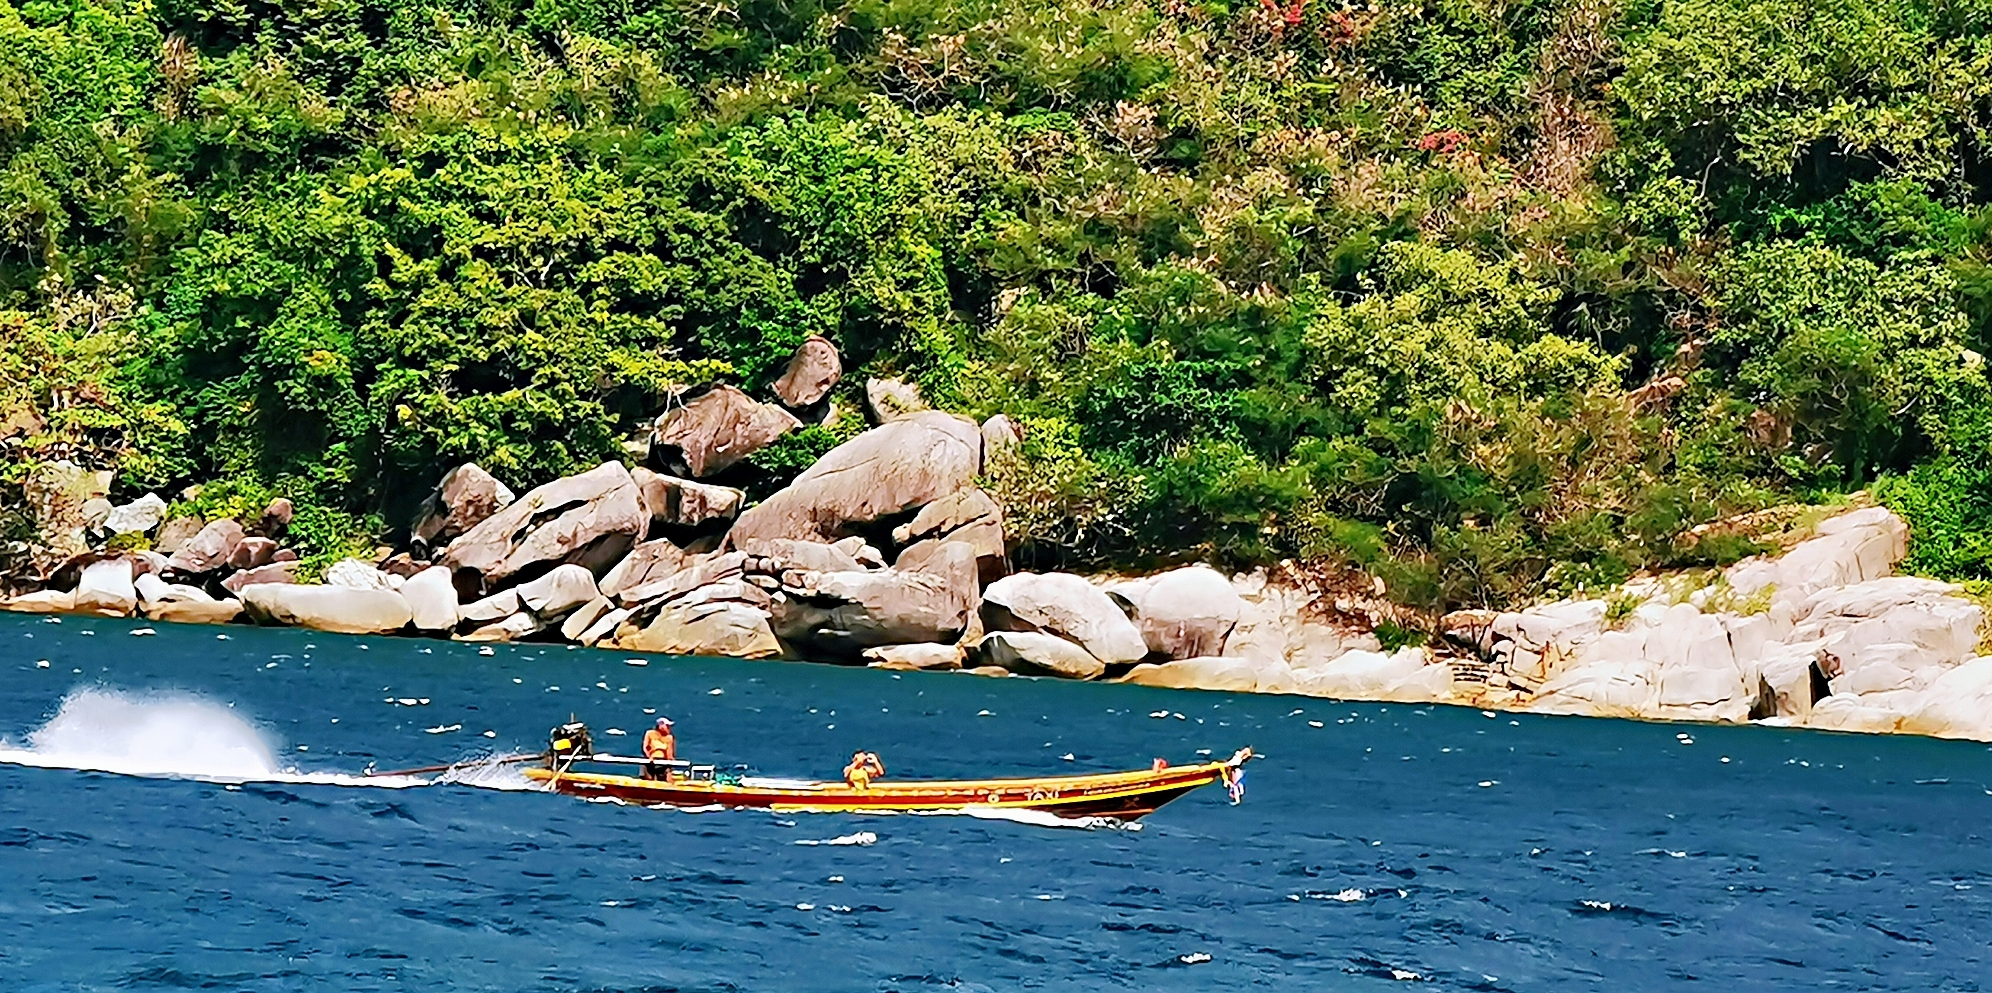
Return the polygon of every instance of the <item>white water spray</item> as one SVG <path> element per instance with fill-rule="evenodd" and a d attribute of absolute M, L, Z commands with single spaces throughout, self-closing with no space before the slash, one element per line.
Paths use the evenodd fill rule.
<path fill-rule="evenodd" d="M 100 688 L 81 688 L 67 694 L 54 717 L 28 735 L 25 748 L 0 739 L 0 762 L 46 768 L 69 768 L 157 778 L 182 778 L 224 783 L 285 782 L 398 788 L 425 784 L 423 780 L 407 777 L 364 777 L 339 773 L 303 772 L 279 764 L 269 739 L 249 721 L 225 705 L 185 693 L 132 694 Z"/>

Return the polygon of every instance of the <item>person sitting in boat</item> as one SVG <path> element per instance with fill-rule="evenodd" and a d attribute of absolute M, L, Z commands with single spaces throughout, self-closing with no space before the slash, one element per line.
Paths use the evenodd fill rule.
<path fill-rule="evenodd" d="M 854 753 L 851 763 L 844 770 L 844 778 L 848 785 L 860 790 L 867 789 L 873 777 L 882 777 L 886 774 L 881 759 L 875 753 L 859 750 Z"/>
<path fill-rule="evenodd" d="M 642 744 L 645 761 L 651 763 L 676 761 L 675 738 L 672 730 L 673 722 L 667 717 L 659 717 L 654 728 L 645 732 Z M 646 764 L 644 768 L 644 779 L 669 778 L 660 766 Z"/>

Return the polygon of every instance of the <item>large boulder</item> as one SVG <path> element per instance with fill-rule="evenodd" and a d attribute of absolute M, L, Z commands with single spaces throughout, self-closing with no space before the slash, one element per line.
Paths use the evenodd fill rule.
<path fill-rule="evenodd" d="M 1861 583 L 1890 576 L 1894 565 L 1906 555 L 1908 532 L 1906 524 L 1888 509 L 1875 506 L 1839 515 L 1817 524 L 1815 534 L 1777 559 L 1752 558 L 1731 566 L 1724 572 L 1730 586 L 1746 597 L 1771 586 L 1780 597 L 1798 598 L 1829 588 Z"/>
<path fill-rule="evenodd" d="M 206 522 L 198 516 L 184 516 L 166 520 L 160 527 L 153 543 L 154 550 L 169 556 L 177 552 L 202 531 Z"/>
<path fill-rule="evenodd" d="M 660 469 L 697 478 L 719 473 L 802 424 L 794 416 L 777 406 L 760 403 L 733 386 L 719 385 L 686 402 L 673 402 L 654 422 L 650 440 L 649 463 Z"/>
<path fill-rule="evenodd" d="M 999 455 L 1013 451 L 1022 443 L 1022 430 L 1018 424 L 1006 415 L 997 413 L 982 423 L 981 430 L 984 440 L 985 458 L 994 459 Z"/>
<path fill-rule="evenodd" d="M 866 382 L 867 403 L 876 423 L 883 424 L 909 417 L 913 414 L 930 409 L 916 386 L 895 378 L 873 378 Z"/>
<path fill-rule="evenodd" d="M 211 602 L 215 599 L 201 588 L 187 585 L 166 583 L 159 575 L 148 572 L 137 575 L 134 580 L 134 587 L 141 607 L 170 602 Z"/>
<path fill-rule="evenodd" d="M 861 654 L 870 667 L 894 670 L 956 670 L 962 667 L 963 650 L 955 644 L 920 643 L 882 646 L 867 649 Z"/>
<path fill-rule="evenodd" d="M 751 659 L 773 657 L 781 654 L 781 648 L 770 627 L 768 611 L 739 601 L 723 600 L 667 605 L 640 628 L 631 620 L 625 620 L 617 632 L 613 647 L 624 650 L 680 655 L 724 656 Z"/>
<path fill-rule="evenodd" d="M 538 487 L 454 540 L 441 561 L 459 574 L 459 585 L 495 589 L 521 576 L 543 573 L 562 563 L 579 564 L 599 575 L 626 555 L 649 524 L 635 482 L 621 462 L 607 462 L 592 470 Z"/>
<path fill-rule="evenodd" d="M 66 459 L 34 466 L 26 475 L 21 484 L 28 511 L 39 532 L 39 539 L 33 557 L 38 568 L 46 569 L 87 551 L 88 544 L 85 532 L 88 523 L 85 506 L 106 496 L 113 478 L 111 470 L 93 470 L 77 466 Z"/>
<path fill-rule="evenodd" d="M 329 586 L 274 584 L 257 584 L 244 587 L 240 594 L 245 612 L 259 624 L 295 626 L 336 633 L 367 634 L 397 631 L 409 624 L 412 614 L 407 602 L 398 592 Z"/>
<path fill-rule="evenodd" d="M 610 597 L 618 597 L 622 592 L 674 575 L 686 567 L 691 558 L 678 546 L 667 539 L 654 539 L 635 546 L 628 555 L 605 575 L 598 585 L 601 593 Z"/>
<path fill-rule="evenodd" d="M 163 520 L 167 507 L 166 502 L 155 493 L 148 493 L 134 501 L 115 507 L 102 524 L 103 529 L 113 535 L 150 533 Z"/>
<path fill-rule="evenodd" d="M 1000 667 L 1014 673 L 1030 675 L 1048 675 L 1074 679 L 1095 679 L 1105 674 L 1108 665 L 1071 641 L 1049 634 L 1018 631 L 995 631 L 987 634 L 970 649 L 979 665 Z"/>
<path fill-rule="evenodd" d="M 1140 662 L 1149 651 L 1139 629 L 1106 594 L 1078 576 L 1064 573 L 1021 573 L 998 580 L 984 591 L 981 618 L 988 632 L 1041 632 L 1062 637 L 1081 647 L 1107 665 Z"/>
<path fill-rule="evenodd" d="M 433 632 L 449 631 L 459 623 L 459 601 L 450 570 L 441 566 L 433 566 L 408 578 L 399 590 L 410 607 L 412 624 L 417 630 Z"/>
<path fill-rule="evenodd" d="M 136 610 L 138 602 L 131 561 L 122 557 L 96 561 L 83 568 L 73 598 L 74 609 L 80 612 L 112 616 L 128 616 Z"/>
<path fill-rule="evenodd" d="M 795 539 L 776 539 L 763 544 L 764 554 L 775 561 L 780 569 L 830 573 L 862 571 L 867 567 L 848 551 L 845 542 L 833 544 Z"/>
<path fill-rule="evenodd" d="M 456 636 L 455 640 L 467 642 L 510 642 L 523 639 L 546 629 L 546 623 L 532 612 L 523 610 L 500 619 L 496 622 L 478 627 L 467 634 Z"/>
<path fill-rule="evenodd" d="M 421 547 L 438 547 L 447 544 L 513 503 L 516 495 L 501 482 L 474 463 L 467 463 L 447 471 L 436 487 L 424 500 L 411 526 L 411 536 Z"/>
<path fill-rule="evenodd" d="M 249 536 L 242 539 L 230 555 L 227 564 L 230 569 L 252 569 L 275 562 L 275 554 L 279 550 L 275 541 L 269 538 Z"/>
<path fill-rule="evenodd" d="M 149 620 L 165 622 L 208 624 L 225 624 L 233 621 L 244 611 L 240 601 L 233 599 L 200 601 L 182 600 L 166 601 L 148 605 L 142 611 Z"/>
<path fill-rule="evenodd" d="M 193 576 L 208 573 L 224 567 L 245 536 L 243 527 L 233 519 L 225 518 L 209 523 L 171 555 L 168 565 L 177 572 Z"/>
<path fill-rule="evenodd" d="M 783 588 L 784 596 L 775 602 L 772 622 L 778 637 L 805 650 L 846 658 L 860 654 L 864 649 L 883 645 L 953 641 L 961 635 L 974 608 L 976 588 L 975 553 L 967 544 L 950 543 L 928 571 L 869 570 L 806 574 L 805 588 Z"/>
<path fill-rule="evenodd" d="M 521 604 L 541 619 L 562 617 L 579 607 L 600 597 L 592 572 L 578 565 L 563 565 L 534 580 L 516 587 Z"/>
<path fill-rule="evenodd" d="M 591 629 L 606 616 L 615 611 L 614 603 L 605 596 L 598 596 L 568 613 L 561 622 L 560 633 L 563 639 L 572 642 L 581 640 L 582 636 Z"/>
<path fill-rule="evenodd" d="M 923 506 L 911 521 L 893 530 L 893 541 L 903 549 L 901 555 L 919 561 L 931 554 L 937 545 L 948 542 L 963 542 L 975 549 L 979 574 L 984 581 L 994 581 L 1006 572 L 1007 561 L 1001 507 L 993 498 L 978 487 L 969 487 Z"/>
<path fill-rule="evenodd" d="M 275 497 L 271 501 L 260 514 L 253 532 L 260 536 L 273 539 L 279 538 L 286 534 L 295 515 L 295 507 L 293 501 L 284 497 Z"/>
<path fill-rule="evenodd" d="M 744 575 L 748 556 L 740 551 L 720 554 L 707 555 L 688 560 L 682 567 L 639 585 L 622 587 L 613 597 L 626 606 L 653 605 L 677 600 L 699 589 L 721 583 L 740 580 Z"/>
<path fill-rule="evenodd" d="M 842 369 L 840 353 L 832 342 L 822 336 L 811 336 L 796 348 L 783 373 L 770 387 L 783 404 L 793 410 L 802 410 L 816 406 L 841 380 Z"/>
<path fill-rule="evenodd" d="M 74 609 L 74 591 L 49 589 L 35 591 L 0 601 L 0 608 L 14 612 L 45 614 L 68 613 Z"/>
<path fill-rule="evenodd" d="M 1295 684 L 1294 676 L 1283 663 L 1255 658 L 1203 656 L 1161 663 L 1137 665 L 1119 681 L 1131 684 L 1162 688 L 1195 689 L 1230 692 L 1291 692 Z"/>
<path fill-rule="evenodd" d="M 969 486 L 981 470 L 981 436 L 974 422 L 937 411 L 924 411 L 870 430 L 828 452 L 783 489 L 741 515 L 728 536 L 728 546 L 762 553 L 768 541 L 784 538 L 829 542 L 852 535 L 883 519 L 915 510 Z"/>
<path fill-rule="evenodd" d="M 1391 654 L 1359 650 L 1350 651 L 1325 664 L 1309 668 L 1299 674 L 1297 689 L 1307 695 L 1340 699 L 1412 702 L 1443 701 L 1450 696 L 1452 684 L 1451 666 L 1433 660 L 1422 648 L 1408 647 Z"/>
<path fill-rule="evenodd" d="M 1992 741 L 1992 657 L 1976 657 L 1937 676 L 1921 696 L 1918 707 L 1900 720 L 1900 731 L 1946 737 Z"/>
<path fill-rule="evenodd" d="M 237 571 L 221 581 L 221 586 L 228 591 L 239 594 L 246 587 L 255 585 L 296 583 L 295 577 L 301 564 L 294 560 L 274 562 L 252 569 Z"/>
<path fill-rule="evenodd" d="M 1818 701 L 1813 707 L 1806 726 L 1820 729 L 1864 733 L 1891 733 L 1898 730 L 1903 721 L 1903 714 L 1894 709 L 1854 696 L 1834 695 Z"/>
<path fill-rule="evenodd" d="M 325 571 L 323 578 L 326 585 L 363 589 L 386 590 L 398 590 L 406 580 L 385 572 L 368 562 L 353 558 L 345 558 L 336 562 Z"/>
<path fill-rule="evenodd" d="M 696 528 L 715 522 L 729 521 L 737 517 L 745 501 L 745 491 L 735 488 L 702 483 L 661 474 L 639 467 L 631 473 L 639 488 L 643 505 L 654 526 L 665 527 Z"/>
<path fill-rule="evenodd" d="M 1113 585 L 1105 591 L 1136 624 L 1150 653 L 1172 659 L 1222 655 L 1227 640 L 1245 607 L 1227 577 L 1206 566 L 1189 566 L 1136 581 Z"/>
<path fill-rule="evenodd" d="M 503 590 L 467 604 L 460 604 L 458 611 L 459 622 L 480 625 L 495 622 L 524 610 L 517 588 Z"/>

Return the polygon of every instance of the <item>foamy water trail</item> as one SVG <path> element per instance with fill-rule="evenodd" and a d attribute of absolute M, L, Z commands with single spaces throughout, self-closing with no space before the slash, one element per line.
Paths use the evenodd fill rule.
<path fill-rule="evenodd" d="M 485 758 L 467 761 L 437 775 L 432 782 L 439 784 L 449 784 L 504 791 L 544 791 L 543 787 L 527 778 L 523 773 L 523 768 L 517 761 L 507 761 L 509 757 L 493 756 Z"/>
<path fill-rule="evenodd" d="M 970 806 L 957 811 L 934 812 L 944 816 L 967 816 L 980 819 L 1008 821 L 1029 826 L 1089 830 L 1120 830 L 1134 832 L 1142 831 L 1142 824 L 1137 821 L 1128 821 L 1106 816 L 1083 816 L 1074 818 L 1062 817 L 1045 811 L 1019 808 L 983 807 Z"/>
<path fill-rule="evenodd" d="M 33 767 L 77 769 L 151 778 L 179 778 L 221 783 L 280 782 L 395 788 L 427 785 L 425 780 L 407 776 L 373 777 L 326 771 L 303 771 L 279 764 L 269 739 L 249 721 L 225 705 L 190 694 L 164 692 L 135 694 L 100 688 L 80 688 L 67 695 L 52 719 L 28 734 L 25 747 L 0 738 L 0 762 Z"/>

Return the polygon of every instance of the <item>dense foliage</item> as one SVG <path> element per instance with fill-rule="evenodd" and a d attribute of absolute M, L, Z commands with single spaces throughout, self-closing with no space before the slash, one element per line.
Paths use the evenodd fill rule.
<path fill-rule="evenodd" d="M 758 390 L 805 335 L 829 335 L 859 374 L 905 374 L 945 408 L 1016 417 L 1028 430 L 1020 455 L 990 467 L 1030 560 L 1128 564 L 1188 555 L 1254 562 L 1290 557 L 1365 568 L 1418 606 L 1492 603 L 1620 579 L 1639 568 L 1736 554 L 1681 538 L 1693 523 L 1869 485 L 1915 520 L 1917 567 L 1949 576 L 1992 576 L 1992 407 L 1980 356 L 1992 324 L 1992 0 L 1258 0 L 534 0 L 322 0 L 0 0 L 0 412 L 17 464 L 62 457 L 118 466 L 126 494 L 219 478 L 291 494 L 309 507 L 392 518 L 448 464 L 471 458 L 520 487 L 612 457 L 672 385 L 720 379 Z M 759 470 L 792 473 L 843 427 L 786 441 Z"/>

